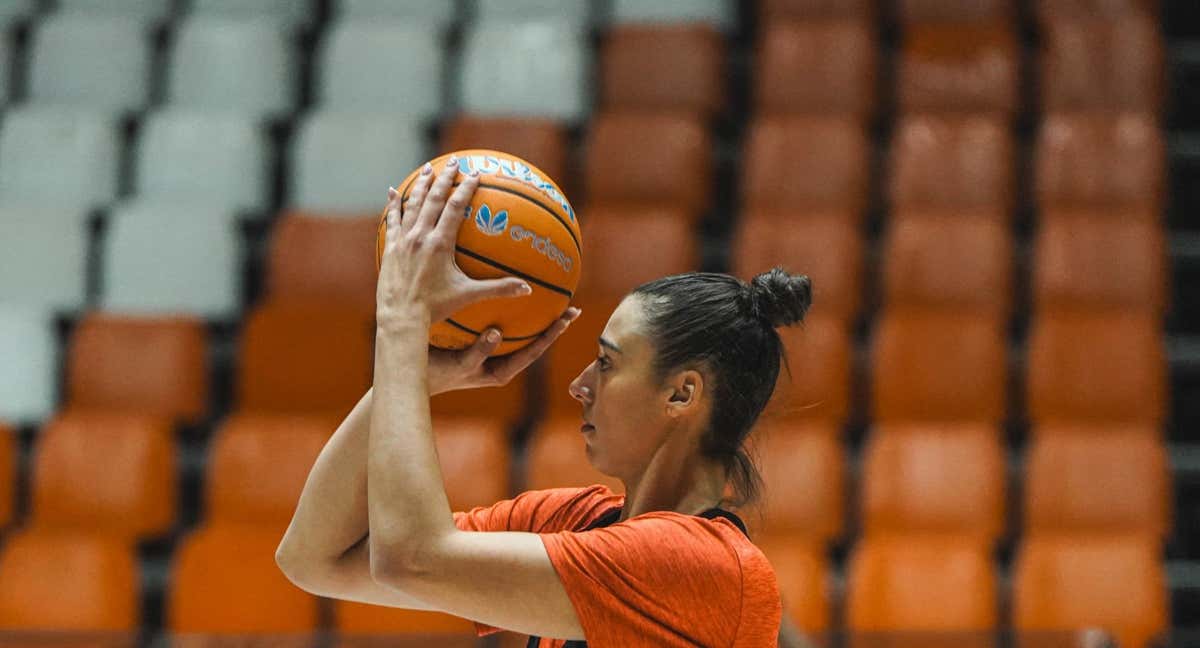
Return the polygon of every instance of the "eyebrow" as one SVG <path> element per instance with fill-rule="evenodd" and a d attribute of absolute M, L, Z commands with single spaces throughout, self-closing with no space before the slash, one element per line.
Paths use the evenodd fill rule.
<path fill-rule="evenodd" d="M 618 346 L 602 337 L 601 336 L 598 340 L 600 345 L 610 349 L 618 353 L 622 353 L 622 350 Z"/>

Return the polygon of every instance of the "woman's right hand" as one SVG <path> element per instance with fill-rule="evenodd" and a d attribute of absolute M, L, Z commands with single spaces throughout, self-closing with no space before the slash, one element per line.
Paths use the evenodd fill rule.
<path fill-rule="evenodd" d="M 570 307 L 532 343 L 521 349 L 505 356 L 490 358 L 489 354 L 500 344 L 501 332 L 494 328 L 483 332 L 472 346 L 461 350 L 447 350 L 434 347 L 429 347 L 428 384 L 430 396 L 455 390 L 506 385 L 519 373 L 540 357 L 580 314 L 581 310 L 575 307 Z M 493 331 L 496 335 L 494 342 L 488 338 Z"/>

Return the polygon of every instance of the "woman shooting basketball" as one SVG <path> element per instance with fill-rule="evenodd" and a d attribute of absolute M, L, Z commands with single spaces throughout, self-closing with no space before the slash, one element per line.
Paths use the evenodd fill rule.
<path fill-rule="evenodd" d="M 523 294 L 520 279 L 477 281 L 464 276 L 452 261 L 455 237 L 478 178 L 469 176 L 452 191 L 456 164 L 436 172 L 425 168 L 402 211 L 395 191 L 390 193 L 386 249 L 377 290 L 377 329 L 374 385 L 341 424 L 315 463 L 276 557 L 281 568 L 298 586 L 319 595 L 396 607 L 440 610 L 493 627 L 544 637 L 538 645 L 641 646 L 775 646 L 780 631 L 781 603 L 772 569 L 735 516 L 719 508 L 730 482 L 739 501 L 753 501 L 761 483 L 741 444 L 773 391 L 782 347 L 775 327 L 800 321 L 810 302 L 809 279 L 774 270 L 747 284 L 727 275 L 695 273 L 657 280 L 635 290 L 615 309 L 599 342 L 599 356 L 571 383 L 571 393 L 582 405 L 588 458 L 599 470 L 622 479 L 627 491 L 623 497 L 601 487 L 526 492 L 511 500 L 463 513 L 450 512 L 434 447 L 429 396 L 440 391 L 505 383 L 539 356 L 580 313 L 570 308 L 537 342 L 507 357 L 486 359 L 495 342 L 482 335 L 474 347 L 456 353 L 429 349 L 429 326 L 477 299 Z"/>

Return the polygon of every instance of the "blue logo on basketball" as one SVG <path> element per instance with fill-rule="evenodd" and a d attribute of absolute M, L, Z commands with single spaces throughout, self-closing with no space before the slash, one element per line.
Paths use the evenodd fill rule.
<path fill-rule="evenodd" d="M 501 234 L 506 230 L 508 222 L 508 217 L 506 209 L 493 214 L 488 205 L 482 204 L 476 212 L 474 221 L 477 229 L 486 235 L 491 236 L 497 236 Z"/>

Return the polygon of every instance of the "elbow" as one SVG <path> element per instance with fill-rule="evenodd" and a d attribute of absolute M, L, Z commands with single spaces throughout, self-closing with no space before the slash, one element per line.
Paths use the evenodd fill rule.
<path fill-rule="evenodd" d="M 319 580 L 313 575 L 314 567 L 311 561 L 295 556 L 282 546 L 275 551 L 275 562 L 281 573 L 295 586 L 309 593 L 316 595 L 324 595 L 319 587 Z"/>
<path fill-rule="evenodd" d="M 414 550 L 411 543 L 394 543 L 376 542 L 372 540 L 369 553 L 370 571 L 372 579 L 379 584 L 399 588 L 421 576 L 425 571 L 419 566 L 430 563 L 417 557 L 422 553 Z"/>

